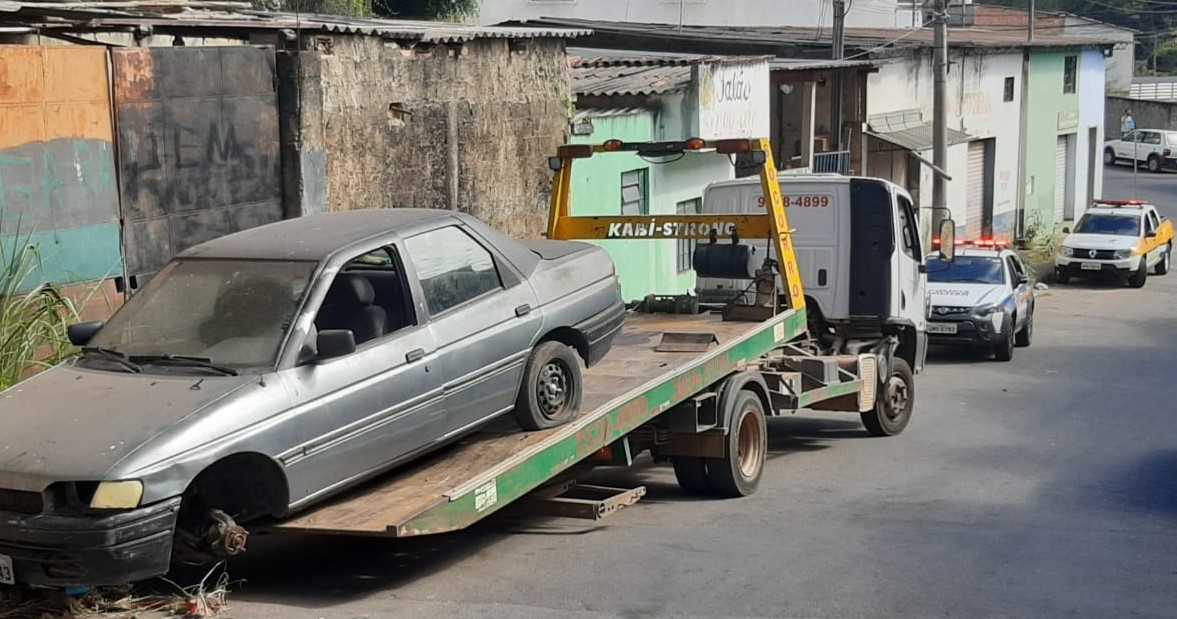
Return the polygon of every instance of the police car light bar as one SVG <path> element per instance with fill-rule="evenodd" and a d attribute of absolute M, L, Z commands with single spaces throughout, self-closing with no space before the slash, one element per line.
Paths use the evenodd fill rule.
<path fill-rule="evenodd" d="M 954 244 L 957 246 L 969 246 L 983 248 L 1003 248 L 1008 246 L 1008 242 L 1004 240 L 990 239 L 980 239 L 972 240 L 956 239 Z M 937 237 L 932 240 L 933 246 L 940 246 L 941 240 Z"/>
<path fill-rule="evenodd" d="M 1139 207 L 1143 206 L 1144 202 L 1138 199 L 1119 200 L 1105 199 L 1093 200 L 1093 206 L 1107 206 L 1118 207 L 1122 206 Z"/>

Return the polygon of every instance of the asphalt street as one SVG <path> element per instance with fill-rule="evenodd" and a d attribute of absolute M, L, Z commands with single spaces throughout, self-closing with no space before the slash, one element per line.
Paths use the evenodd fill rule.
<path fill-rule="evenodd" d="M 597 524 L 498 517 L 462 534 L 405 541 L 283 536 L 257 537 L 245 558 L 230 565 L 229 575 L 236 580 L 227 616 L 239 618 L 571 617 L 1087 617 L 1177 617 L 1177 326 L 1177 274 L 1150 278 L 1142 290 L 1076 283 L 1039 292 L 1033 346 L 1018 349 L 1008 364 L 962 352 L 936 351 L 917 381 L 917 408 L 907 432 L 895 438 L 869 438 L 855 415 L 810 415 L 774 420 L 765 475 L 759 493 L 741 500 L 693 500 L 682 496 L 669 469 L 644 466 L 610 475 L 609 482 L 647 485 L 647 498 Z M 1170 218 L 1177 210 L 1165 203 L 1177 185 L 1177 175 L 1139 174 L 1140 195 L 1158 201 Z M 1131 169 L 1107 169 L 1105 197 L 1132 197 Z"/>

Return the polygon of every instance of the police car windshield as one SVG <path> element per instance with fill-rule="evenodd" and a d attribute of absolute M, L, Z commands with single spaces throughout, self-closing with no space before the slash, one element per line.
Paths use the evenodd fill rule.
<path fill-rule="evenodd" d="M 1138 236 L 1140 222 L 1139 218 L 1131 216 L 1096 214 L 1089 214 L 1083 216 L 1076 226 L 1074 232 L 1088 234 L 1098 234 L 1132 236 Z"/>
<path fill-rule="evenodd" d="M 928 282 L 952 283 L 1000 284 L 1004 282 L 1002 262 L 997 257 L 969 256 L 957 255 L 952 263 L 945 262 L 938 256 L 929 257 L 928 268 Z"/>

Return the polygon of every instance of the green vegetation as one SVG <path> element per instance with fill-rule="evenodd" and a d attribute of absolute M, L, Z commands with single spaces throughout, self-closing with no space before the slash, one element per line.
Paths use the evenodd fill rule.
<path fill-rule="evenodd" d="M 1137 75 L 1165 74 L 1177 74 L 1177 2 L 1165 0 L 1037 0 L 1036 7 L 1039 12 L 1065 12 L 1114 25 L 1136 30 L 1137 43 L 1136 47 Z M 1029 4 L 1027 0 L 983 0 L 985 4 L 1027 9 Z"/>

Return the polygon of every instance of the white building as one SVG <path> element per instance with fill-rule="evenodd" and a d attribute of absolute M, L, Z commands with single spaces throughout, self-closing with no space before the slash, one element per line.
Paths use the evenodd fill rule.
<path fill-rule="evenodd" d="M 512 20 L 536 19 L 541 17 L 585 19 L 623 22 L 723 26 L 832 26 L 833 11 L 831 0 L 480 0 L 480 12 L 478 19 L 481 24 L 494 24 Z M 895 27 L 899 0 L 851 0 L 847 17 L 847 27 Z"/>

